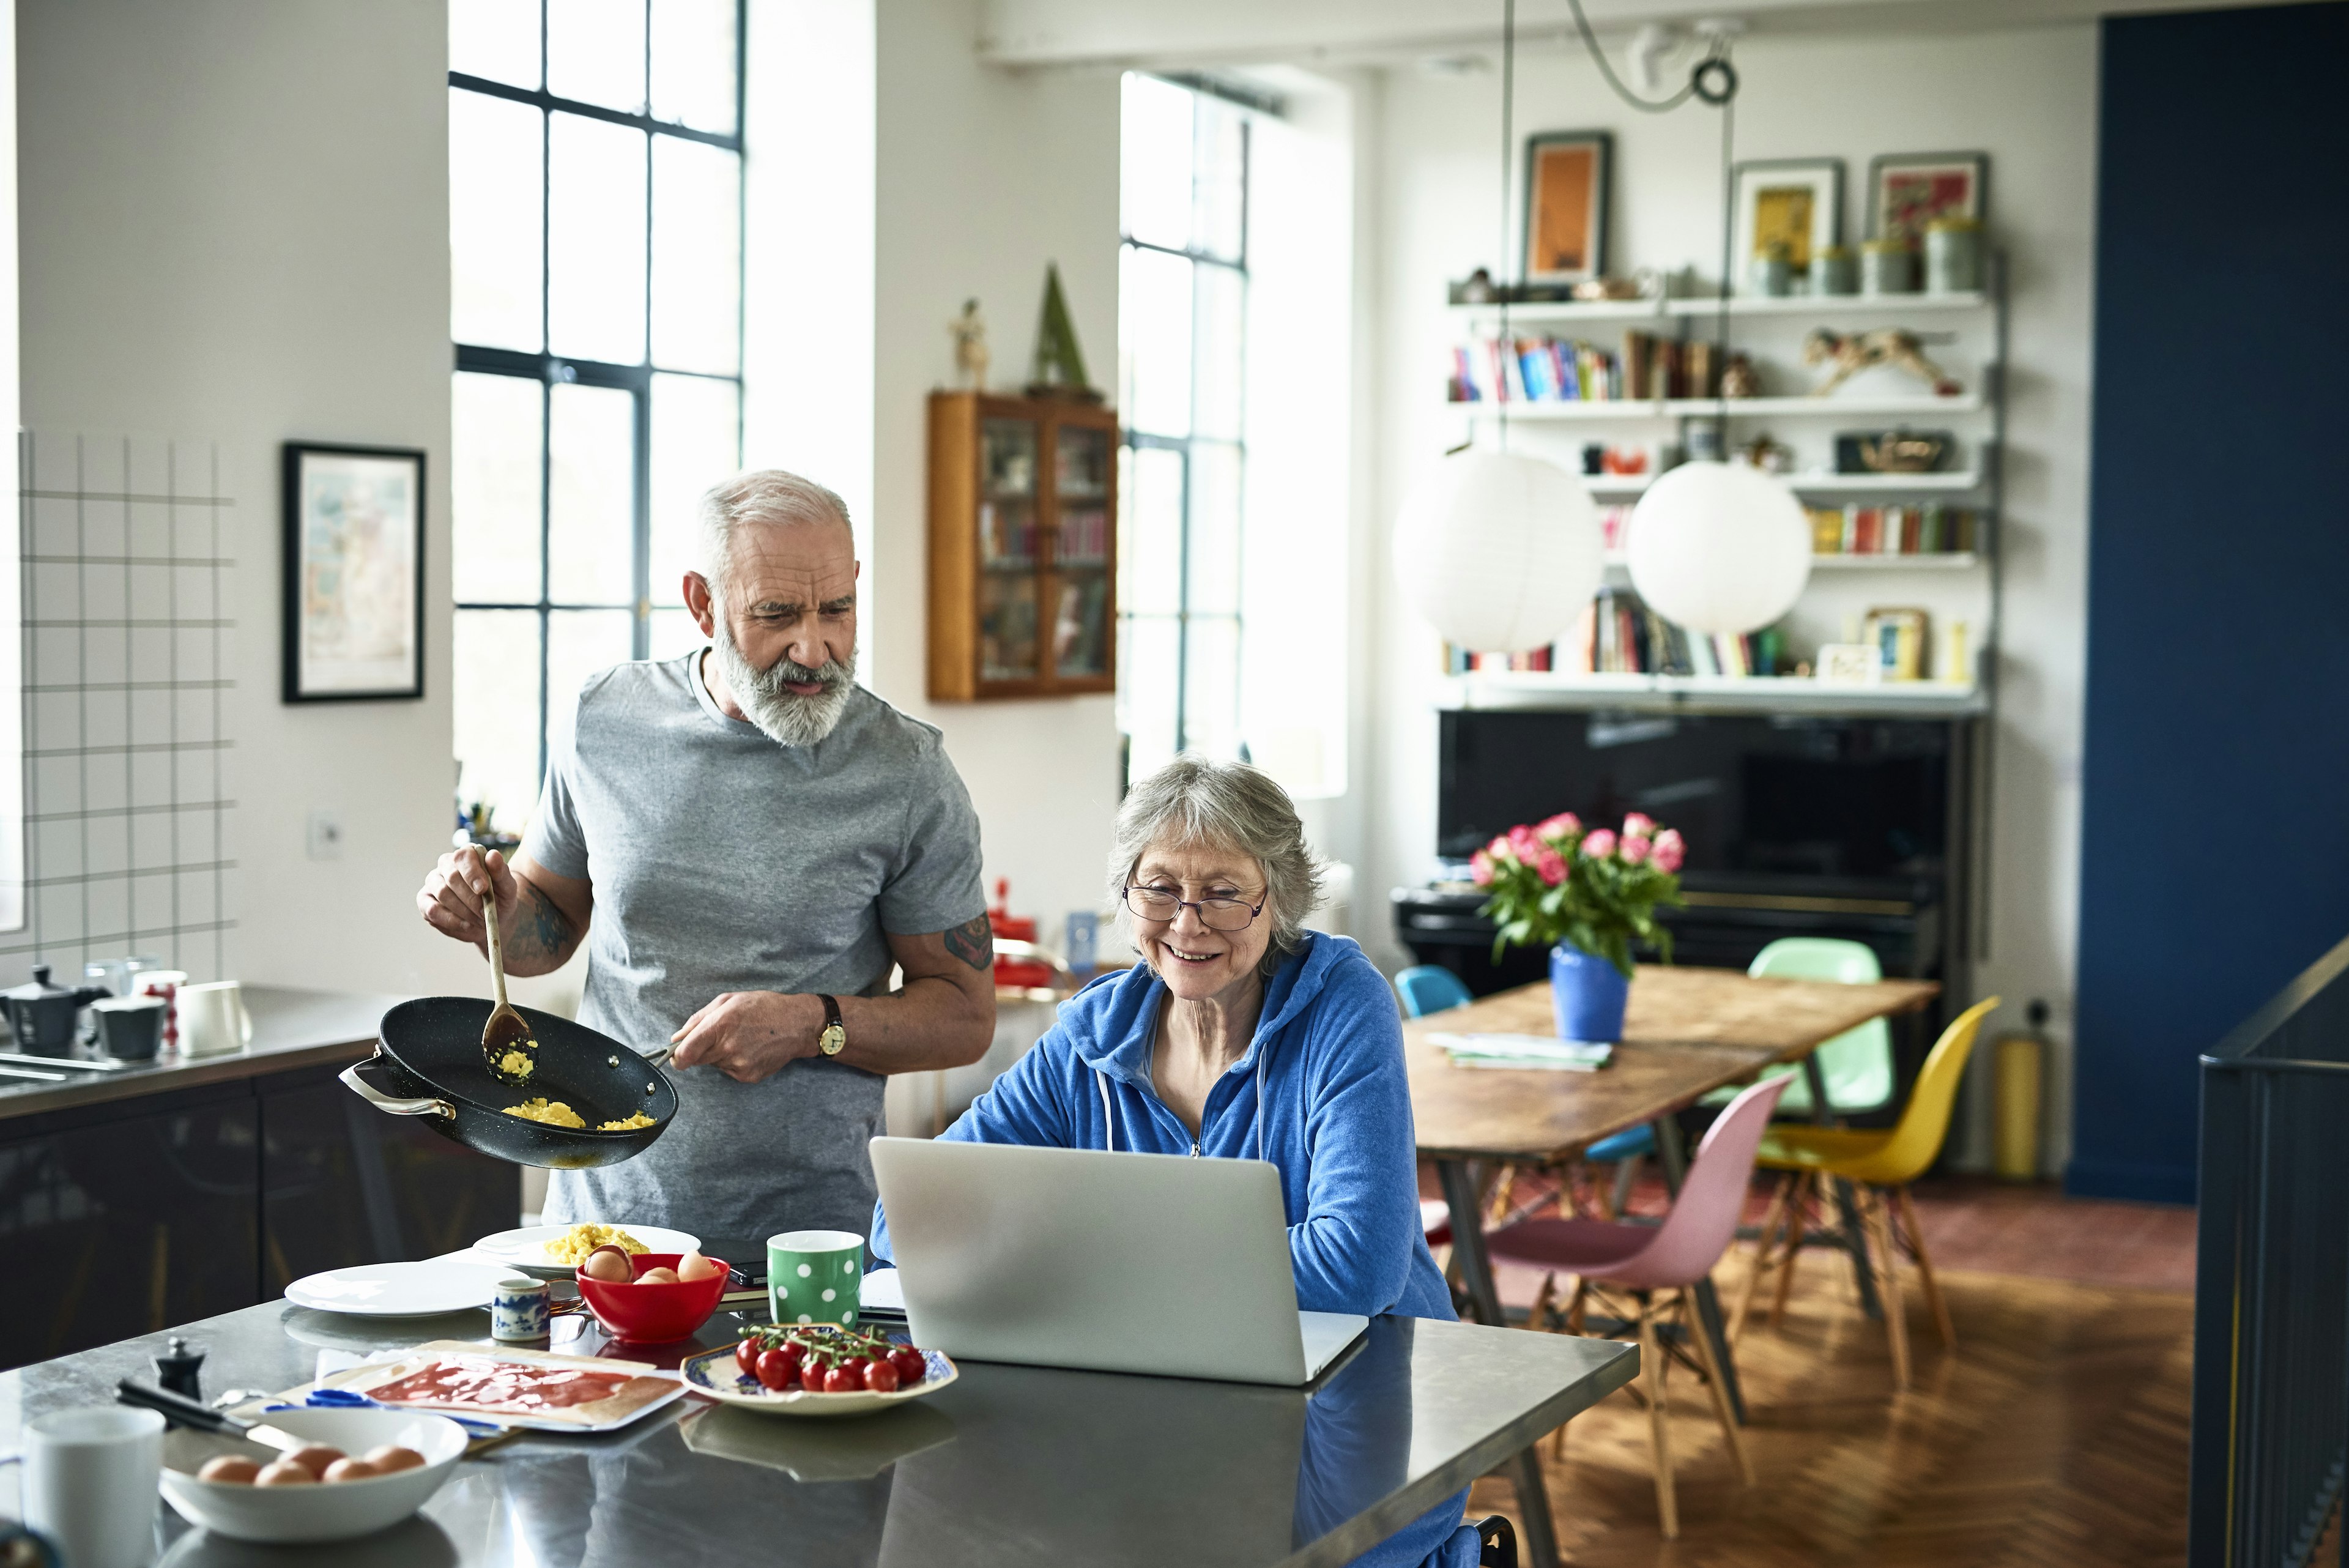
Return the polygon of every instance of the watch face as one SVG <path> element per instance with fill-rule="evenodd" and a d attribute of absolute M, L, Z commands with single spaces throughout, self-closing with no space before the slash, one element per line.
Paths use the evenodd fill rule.
<path fill-rule="evenodd" d="M 827 1025 L 821 1033 L 819 1041 L 821 1050 L 827 1055 L 835 1055 L 844 1049 L 846 1039 L 844 1028 L 841 1024 L 833 1023 Z"/>

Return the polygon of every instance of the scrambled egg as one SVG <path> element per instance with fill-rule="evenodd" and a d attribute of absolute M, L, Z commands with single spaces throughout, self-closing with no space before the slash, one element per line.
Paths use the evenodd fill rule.
<path fill-rule="evenodd" d="M 548 1256 L 555 1262 L 575 1266 L 600 1246 L 616 1245 L 633 1256 L 650 1251 L 647 1245 L 618 1227 L 592 1223 L 582 1223 L 572 1227 L 566 1233 L 545 1246 Z"/>
<path fill-rule="evenodd" d="M 526 1078 L 534 1068 L 534 1060 L 522 1049 L 510 1047 L 498 1062 L 499 1071 L 512 1077 Z M 536 1045 L 533 1041 L 527 1043 L 533 1046 Z"/>
<path fill-rule="evenodd" d="M 585 1125 L 583 1117 L 562 1101 L 551 1102 L 542 1096 L 514 1106 L 505 1107 L 504 1114 L 550 1125 L 573 1128 L 584 1128 Z"/>
<path fill-rule="evenodd" d="M 601 1123 L 597 1130 L 609 1132 L 628 1130 L 655 1125 L 656 1119 L 641 1110 L 624 1119 L 613 1120 Z"/>

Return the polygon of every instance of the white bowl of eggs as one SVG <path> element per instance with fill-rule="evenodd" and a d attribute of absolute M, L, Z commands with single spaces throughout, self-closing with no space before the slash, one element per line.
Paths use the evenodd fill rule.
<path fill-rule="evenodd" d="M 191 1522 L 224 1536 L 261 1542 L 318 1542 L 349 1539 L 388 1527 L 410 1516 L 438 1491 L 467 1449 L 468 1438 L 459 1424 L 444 1417 L 391 1409 L 299 1408 L 269 1413 L 263 1420 L 310 1446 L 287 1454 L 253 1443 L 175 1431 L 168 1443 L 160 1490 L 174 1510 Z"/>

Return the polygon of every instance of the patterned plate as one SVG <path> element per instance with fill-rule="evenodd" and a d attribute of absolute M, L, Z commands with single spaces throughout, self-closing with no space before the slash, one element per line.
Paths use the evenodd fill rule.
<path fill-rule="evenodd" d="M 769 1391 L 753 1377 L 743 1375 L 734 1358 L 733 1345 L 688 1357 L 680 1364 L 679 1374 L 688 1389 L 734 1406 L 765 1414 L 807 1417 L 835 1417 L 870 1413 L 926 1397 L 955 1381 L 959 1375 L 953 1362 L 940 1351 L 923 1351 L 927 1369 L 921 1382 L 889 1392 L 812 1393 L 800 1387 L 782 1392 Z"/>

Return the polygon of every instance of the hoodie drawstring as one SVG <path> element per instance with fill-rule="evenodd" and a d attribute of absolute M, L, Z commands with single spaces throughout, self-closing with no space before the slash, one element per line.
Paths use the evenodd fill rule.
<path fill-rule="evenodd" d="M 1265 1160 L 1265 1059 L 1268 1053 L 1269 1040 L 1259 1048 L 1255 1077 L 1257 1120 L 1256 1127 L 1256 1158 Z M 1107 1076 L 1097 1067 L 1093 1071 L 1102 1097 L 1104 1113 L 1104 1151 L 1115 1152 L 1116 1117 L 1112 1090 Z"/>

